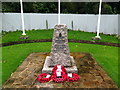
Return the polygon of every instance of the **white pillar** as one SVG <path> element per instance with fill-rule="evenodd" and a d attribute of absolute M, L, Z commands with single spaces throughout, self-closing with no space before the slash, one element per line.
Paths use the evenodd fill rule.
<path fill-rule="evenodd" d="M 100 26 L 101 16 L 101 12 L 102 0 L 100 0 L 99 10 L 98 21 L 97 30 L 97 34 L 96 38 L 100 38 L 99 34 Z"/>
<path fill-rule="evenodd" d="M 22 35 L 26 35 L 24 27 L 24 22 L 23 9 L 22 0 L 20 0 L 21 8 L 21 15 L 22 25 L 22 29 L 23 31 Z"/>
<path fill-rule="evenodd" d="M 58 0 L 58 24 L 60 24 L 60 0 Z"/>

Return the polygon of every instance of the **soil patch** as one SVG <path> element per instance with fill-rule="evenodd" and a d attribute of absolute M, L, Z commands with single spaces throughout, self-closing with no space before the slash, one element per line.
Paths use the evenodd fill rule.
<path fill-rule="evenodd" d="M 5 43 L 0 44 L 0 47 L 8 46 L 13 45 L 19 44 L 30 43 L 44 42 L 52 42 L 52 39 L 43 39 L 39 40 L 32 40 L 18 41 Z M 109 46 L 120 47 L 120 44 L 118 43 L 114 43 L 102 42 L 94 41 L 80 40 L 73 40 L 69 39 L 68 41 L 70 42 L 79 43 L 84 43 L 93 44 L 104 45 Z"/>
<path fill-rule="evenodd" d="M 46 83 L 40 83 L 36 80 L 37 76 L 38 75 L 40 74 L 43 67 L 46 56 L 49 56 L 49 53 L 33 53 L 29 55 L 24 61 L 17 69 L 14 73 L 12 73 L 9 79 L 4 83 L 3 88 L 118 88 L 116 84 L 113 81 L 107 74 L 97 63 L 93 57 L 88 53 L 70 53 L 74 58 L 75 61 L 78 69 L 78 74 L 80 75 L 81 79 L 79 81 L 75 82 L 67 82 L 67 81 L 63 83 L 56 83 L 52 81 L 52 80 Z"/>

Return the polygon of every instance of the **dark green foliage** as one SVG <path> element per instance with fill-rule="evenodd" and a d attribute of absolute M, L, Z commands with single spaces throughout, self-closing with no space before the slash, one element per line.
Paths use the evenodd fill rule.
<path fill-rule="evenodd" d="M 33 3 L 33 12 L 38 13 L 57 13 L 57 3 L 51 2 L 45 2 L 39 3 L 35 2 L 37 3 Z"/>
<path fill-rule="evenodd" d="M 109 5 L 105 3 L 104 5 L 103 3 L 102 13 L 105 14 L 113 14 L 112 7 Z"/>
<path fill-rule="evenodd" d="M 6 3 L 2 3 L 2 12 L 20 12 L 20 3 L 14 2 L 10 2 Z"/>
<path fill-rule="evenodd" d="M 24 13 L 57 13 L 57 3 L 53 2 L 40 2 L 42 3 L 38 2 L 25 2 L 24 1 L 23 6 Z M 18 2 L 6 2 L 2 3 L 2 12 L 20 12 L 20 3 Z"/>
<path fill-rule="evenodd" d="M 61 13 L 67 13 L 82 14 L 98 14 L 99 4 L 99 2 L 61 2 Z M 24 2 L 23 5 L 24 13 L 58 13 L 58 3 L 56 2 Z M 119 14 L 120 12 L 120 2 L 103 2 L 102 5 L 102 13 L 105 14 Z M 5 2 L 1 5 L 3 6 L 2 9 L 3 12 L 20 12 L 20 3 L 18 2 Z"/>
<path fill-rule="evenodd" d="M 29 13 L 34 11 L 33 8 L 33 3 L 28 3 L 24 2 L 23 4 L 23 8 L 25 13 Z"/>
<path fill-rule="evenodd" d="M 118 14 L 120 14 L 120 0 L 117 4 L 117 2 L 112 3 L 114 2 L 110 2 L 109 4 L 112 8 L 113 13 Z"/>

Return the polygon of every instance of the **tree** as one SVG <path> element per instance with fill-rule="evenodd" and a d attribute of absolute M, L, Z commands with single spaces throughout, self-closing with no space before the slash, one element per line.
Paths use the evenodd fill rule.
<path fill-rule="evenodd" d="M 31 2 L 27 3 L 29 2 L 23 2 L 23 9 L 25 13 L 33 12 L 33 3 Z"/>
<path fill-rule="evenodd" d="M 61 2 L 61 13 L 66 13 L 81 14 L 98 14 L 99 6 L 99 2 Z M 58 3 L 56 2 L 25 2 L 24 1 L 23 6 L 24 13 L 57 13 L 58 11 Z M 106 2 L 103 2 L 102 5 L 102 13 L 105 14 L 119 14 L 120 12 L 120 2 L 108 2 L 110 3 Z M 3 2 L 2 5 L 2 12 L 16 12 L 14 13 L 19 12 L 20 14 L 20 2 Z"/>
<path fill-rule="evenodd" d="M 112 10 L 114 14 L 119 14 L 120 10 L 119 6 L 120 8 L 120 2 L 110 2 L 106 4 L 110 5 L 112 8 Z"/>
<path fill-rule="evenodd" d="M 6 2 L 2 3 L 2 12 L 20 12 L 20 3 L 16 2 Z"/>
<path fill-rule="evenodd" d="M 117 6 L 116 7 L 117 10 L 116 10 L 119 15 L 120 13 L 120 1 L 119 1 Z"/>
<path fill-rule="evenodd" d="M 77 4 L 76 2 L 62 2 L 61 5 L 61 12 L 64 13 L 75 13 L 79 11 L 76 10 L 78 5 Z"/>
<path fill-rule="evenodd" d="M 98 12 L 99 7 L 99 3 L 97 2 L 87 2 L 87 6 L 86 4 L 87 8 L 86 6 L 87 10 L 87 13 L 90 14 L 97 14 Z"/>
<path fill-rule="evenodd" d="M 57 3 L 51 2 L 43 2 L 39 3 L 35 2 L 34 4 L 33 2 L 33 12 L 38 13 L 57 13 L 58 11 L 57 12 L 58 7 L 57 9 Z"/>
<path fill-rule="evenodd" d="M 109 5 L 105 3 L 104 2 L 102 10 L 102 14 L 113 14 L 112 7 Z"/>

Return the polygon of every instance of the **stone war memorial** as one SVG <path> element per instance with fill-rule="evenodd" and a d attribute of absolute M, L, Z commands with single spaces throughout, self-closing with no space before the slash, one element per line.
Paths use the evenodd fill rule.
<path fill-rule="evenodd" d="M 51 73 L 53 67 L 58 64 L 65 66 L 67 70 L 67 72 L 71 73 L 75 73 L 79 72 L 77 70 L 77 68 L 75 64 L 73 56 L 70 56 L 70 51 L 68 45 L 68 36 L 67 29 L 67 25 L 63 24 L 58 24 L 60 25 L 55 25 L 54 32 L 53 36 L 52 45 L 50 56 L 47 56 L 45 61 L 44 66 L 42 70 L 43 73 Z"/>
<path fill-rule="evenodd" d="M 92 57 L 92 55 L 88 53 L 76 52 L 70 52 L 68 45 L 68 39 L 67 26 L 62 24 L 58 24 L 60 25 L 55 25 L 54 29 L 52 45 L 50 53 L 43 52 L 31 53 L 16 70 L 17 71 L 13 72 L 6 82 L 4 83 L 3 88 L 117 88 L 117 86 L 114 82 L 101 67 L 97 64 L 96 60 Z M 65 67 L 67 73 L 66 75 L 68 76 L 66 80 L 65 78 L 67 77 L 63 74 L 62 76 L 62 71 L 60 76 L 60 73 L 56 72 L 57 76 L 52 72 L 52 71 L 56 65 L 58 65 L 59 64 Z M 75 79 L 77 78 L 73 77 L 77 75 L 77 73 L 80 78 L 79 78 Z M 57 80 L 61 80 L 59 84 L 57 81 Z M 56 69 L 60 69 L 60 66 L 59 68 Z M 75 82 L 73 81 L 76 80 Z M 64 79 L 63 77 L 64 75 Z M 72 79 L 72 83 L 71 81 Z"/>
<path fill-rule="evenodd" d="M 2 87 L 5 89 L 9 88 L 13 89 L 14 88 L 21 88 L 19 89 L 26 88 L 71 88 L 114 88 L 118 88 L 118 87 L 113 80 L 109 77 L 107 72 L 104 71 L 102 67 L 98 64 L 94 58 L 90 53 L 91 52 L 84 52 L 83 54 L 82 50 L 81 50 L 77 52 L 70 52 L 69 46 L 68 43 L 68 32 L 67 25 L 65 24 L 60 24 L 60 0 L 58 0 L 58 7 L 59 5 L 58 14 L 58 25 L 57 23 L 54 27 L 54 31 L 52 41 L 51 52 L 33 52 L 29 55 L 27 57 L 17 69 L 16 67 L 16 71 L 11 73 L 10 77 L 6 81 L 3 85 Z M 22 22 L 23 34 L 21 35 L 26 35 L 25 32 L 24 27 L 24 23 Z M 99 34 L 100 33 L 97 33 L 97 37 L 94 38 L 96 39 L 100 39 Z M 21 14 L 23 14 L 22 9 L 22 0 L 21 1 Z M 100 24 L 100 11 L 98 21 Z M 80 47 L 75 47 L 75 49 L 78 49 Z M 74 41 L 74 45 L 77 46 Z M 100 0 L 100 4 L 102 1 L 103 0 Z M 23 15 L 20 16 L 22 16 L 22 20 L 23 20 Z M 27 38 L 25 37 L 26 38 L 21 38 L 23 39 Z M 101 8 L 101 3 L 100 6 Z"/>

